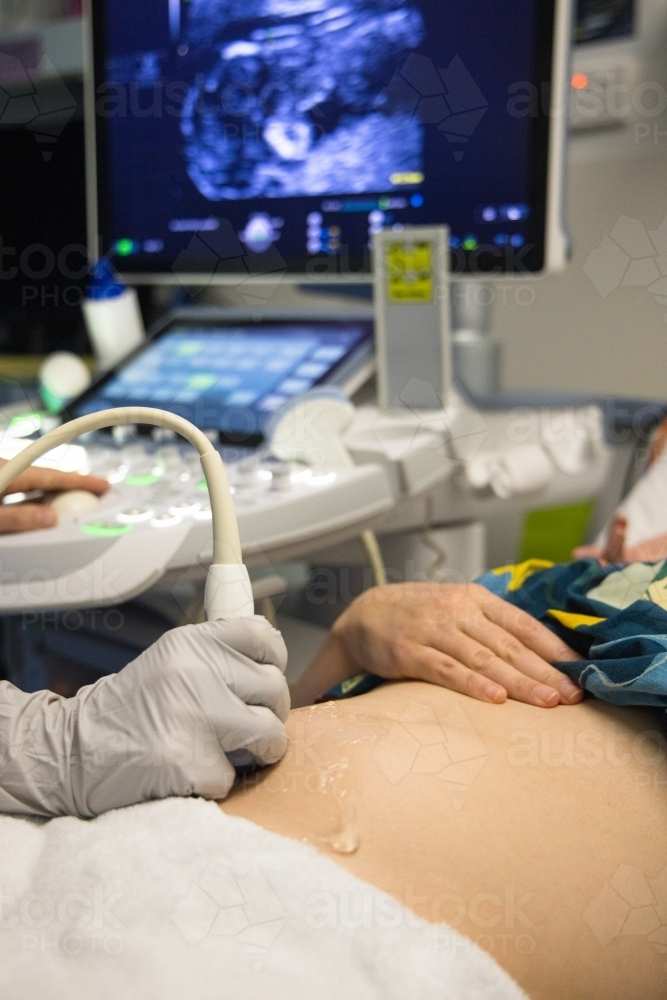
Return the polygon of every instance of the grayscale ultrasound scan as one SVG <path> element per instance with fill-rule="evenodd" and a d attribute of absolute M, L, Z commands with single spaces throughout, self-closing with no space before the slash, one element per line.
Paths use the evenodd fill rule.
<path fill-rule="evenodd" d="M 184 138 L 187 173 L 199 192 L 210 201 L 365 192 L 391 189 L 387 178 L 423 173 L 423 130 L 401 90 L 386 86 L 406 52 L 421 44 L 424 29 L 421 11 L 397 0 L 257 0 L 194 0 L 189 4 L 187 41 L 201 52 L 200 71 L 186 96 L 180 126 Z M 206 53 L 207 38 L 215 39 Z"/>

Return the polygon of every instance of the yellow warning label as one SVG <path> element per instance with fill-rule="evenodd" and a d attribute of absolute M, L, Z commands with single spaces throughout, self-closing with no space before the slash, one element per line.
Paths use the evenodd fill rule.
<path fill-rule="evenodd" d="M 427 242 L 423 242 L 411 244 L 396 242 L 388 245 L 386 249 L 386 262 L 388 271 L 401 273 L 421 271 L 431 271 L 431 245 Z"/>
<path fill-rule="evenodd" d="M 386 251 L 387 297 L 390 302 L 401 303 L 424 303 L 432 301 L 433 291 L 431 268 L 431 245 L 427 242 L 408 244 L 398 242 L 387 245 Z"/>

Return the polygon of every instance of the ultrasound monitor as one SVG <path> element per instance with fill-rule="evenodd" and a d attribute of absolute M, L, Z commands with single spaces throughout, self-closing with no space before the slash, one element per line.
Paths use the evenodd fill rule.
<path fill-rule="evenodd" d="M 93 72 L 87 85 L 89 236 L 92 253 L 110 255 L 116 268 L 133 282 L 229 282 L 279 275 L 299 281 L 369 280 L 371 239 L 379 229 L 409 225 L 449 225 L 453 270 L 534 274 L 563 267 L 567 248 L 560 214 L 571 8 L 569 0 L 515 0 L 511 3 L 463 0 L 94 0 L 89 28 Z"/>

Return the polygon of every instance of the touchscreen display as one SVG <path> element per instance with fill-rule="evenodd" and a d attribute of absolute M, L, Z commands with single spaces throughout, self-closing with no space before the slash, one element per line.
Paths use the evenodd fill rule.
<path fill-rule="evenodd" d="M 263 325 L 258 328 L 235 327 L 223 328 L 175 326 L 156 339 L 140 354 L 109 376 L 71 408 L 74 416 L 125 405 L 159 407 L 182 416 L 201 428 L 250 437 L 262 433 L 266 419 L 287 400 L 328 379 L 366 341 L 370 342 L 370 324 L 353 323 L 333 326 L 301 324 Z"/>

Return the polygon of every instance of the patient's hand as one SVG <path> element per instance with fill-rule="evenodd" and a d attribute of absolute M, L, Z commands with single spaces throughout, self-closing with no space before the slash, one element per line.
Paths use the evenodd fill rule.
<path fill-rule="evenodd" d="M 631 546 L 626 546 L 627 519 L 623 514 L 616 514 L 611 524 L 605 546 L 585 546 L 575 549 L 572 554 L 575 559 L 587 557 L 597 558 L 604 566 L 610 563 L 649 562 L 656 562 L 667 557 L 667 534 L 660 535 Z"/>
<path fill-rule="evenodd" d="M 306 704 L 323 693 L 329 686 L 365 670 L 389 679 L 410 678 L 432 682 L 488 702 L 503 703 L 508 697 L 542 707 L 552 707 L 560 703 L 571 704 L 584 698 L 582 690 L 550 663 L 581 658 L 537 620 L 476 584 L 445 584 L 412 583 L 373 588 L 358 597 L 336 622 L 330 637 L 293 692 L 293 705 Z"/>

